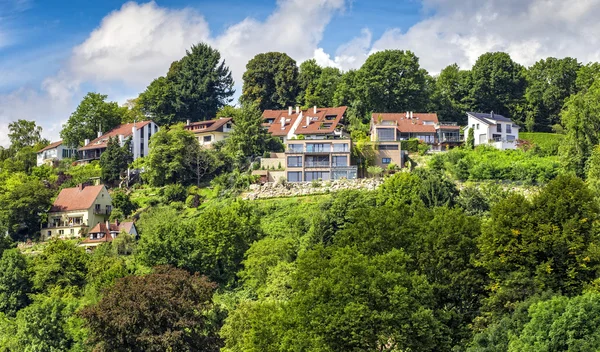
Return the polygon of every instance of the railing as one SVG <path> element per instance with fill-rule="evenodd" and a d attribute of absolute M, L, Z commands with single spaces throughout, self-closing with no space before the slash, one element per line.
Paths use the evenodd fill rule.
<path fill-rule="evenodd" d="M 330 167 L 330 165 L 329 161 L 306 161 L 305 163 L 305 167 L 308 168 L 326 167 Z"/>
<path fill-rule="evenodd" d="M 463 139 L 459 137 L 446 137 L 441 139 L 441 142 L 461 142 Z"/>
<path fill-rule="evenodd" d="M 47 224 L 45 228 L 50 229 L 64 228 L 83 227 L 88 227 L 87 224 L 68 224 L 64 223 L 62 224 Z"/>
<path fill-rule="evenodd" d="M 101 215 L 110 215 L 112 210 L 108 209 L 94 209 L 94 214 Z"/>
<path fill-rule="evenodd" d="M 349 144 L 332 144 L 324 147 L 315 147 L 308 145 L 305 147 L 287 147 L 285 152 L 289 154 L 300 153 L 327 154 L 326 153 L 350 153 L 350 148 Z"/>
<path fill-rule="evenodd" d="M 440 122 L 439 125 L 442 126 L 458 126 L 457 122 Z"/>

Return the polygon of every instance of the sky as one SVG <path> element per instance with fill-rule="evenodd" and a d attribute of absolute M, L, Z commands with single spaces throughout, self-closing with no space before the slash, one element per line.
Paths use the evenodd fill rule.
<path fill-rule="evenodd" d="M 322 65 L 337 67 L 345 71 L 358 68 L 371 53 L 387 49 L 412 50 L 420 59 L 420 64 L 432 74 L 455 62 L 463 68 L 470 68 L 480 54 L 490 51 L 506 51 L 516 61 L 527 66 L 545 57 L 575 57 L 581 62 L 600 61 L 600 0 L 272 0 L 157 0 L 153 1 L 25 0 L 0 0 L 0 145 L 8 144 L 7 127 L 10 122 L 19 119 L 35 120 L 44 130 L 44 137 L 57 141 L 61 128 L 84 95 L 90 91 L 107 94 L 110 100 L 122 103 L 137 96 L 155 78 L 165 74 L 171 62 L 185 56 L 185 50 L 195 43 L 206 42 L 219 50 L 234 76 L 237 93 L 241 92 L 241 79 L 246 63 L 259 52 L 284 51 L 298 62 L 313 58 Z"/>

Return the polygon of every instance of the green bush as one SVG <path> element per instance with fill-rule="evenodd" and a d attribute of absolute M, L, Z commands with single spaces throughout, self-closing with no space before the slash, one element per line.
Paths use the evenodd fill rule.
<path fill-rule="evenodd" d="M 409 152 L 418 152 L 418 148 L 420 143 L 420 140 L 416 139 L 410 139 L 406 141 L 401 141 L 400 146 L 401 144 L 401 150 L 405 150 Z"/>
<path fill-rule="evenodd" d="M 424 143 L 419 143 L 417 149 L 418 147 L 418 151 L 419 155 L 423 156 L 424 155 L 429 151 L 430 147 L 429 145 Z"/>
<path fill-rule="evenodd" d="M 381 167 L 377 166 L 371 166 L 367 168 L 367 173 L 372 177 L 376 177 L 380 176 L 383 172 L 383 170 Z"/>
<path fill-rule="evenodd" d="M 182 202 L 186 200 L 187 193 L 186 188 L 179 184 L 171 184 L 173 185 L 168 185 L 161 189 L 160 194 L 163 203 L 168 204 L 174 202 Z"/>
<path fill-rule="evenodd" d="M 550 133 L 529 132 L 529 133 L 524 132 L 519 134 L 519 139 L 525 141 L 529 142 L 533 144 L 534 148 L 538 148 L 539 155 L 543 156 L 558 155 L 558 150 L 561 143 L 563 142 L 565 135 L 560 134 Z"/>

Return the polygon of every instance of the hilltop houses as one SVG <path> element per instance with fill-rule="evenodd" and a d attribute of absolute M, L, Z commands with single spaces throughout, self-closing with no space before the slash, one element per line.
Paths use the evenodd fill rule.
<path fill-rule="evenodd" d="M 108 219 L 112 211 L 112 200 L 110 195 L 104 185 L 90 185 L 81 184 L 72 188 L 66 188 L 61 191 L 48 212 L 47 225 L 42 230 L 42 239 L 47 240 L 53 238 L 65 239 L 81 237 L 91 227 L 104 222 Z"/>
<path fill-rule="evenodd" d="M 468 135 L 470 128 L 474 133 L 474 145 L 491 145 L 501 150 L 512 149 L 516 149 L 519 131 L 519 126 L 514 123 L 511 119 L 495 113 L 493 111 L 489 114 L 485 113 L 467 112 L 468 124 L 464 132 L 465 136 Z"/>
<path fill-rule="evenodd" d="M 50 144 L 37 152 L 37 166 L 47 165 L 51 165 L 58 161 L 69 158 L 71 158 L 77 155 L 77 149 L 68 147 L 64 145 L 62 140 Z"/>
<path fill-rule="evenodd" d="M 126 233 L 136 238 L 138 237 L 138 233 L 134 223 L 132 222 L 126 222 L 118 223 L 120 222 L 111 223 L 107 221 L 105 222 L 101 222 L 97 224 L 87 233 L 86 238 L 82 241 L 80 245 L 89 249 L 96 247 L 104 243 L 111 242 L 115 239 L 122 233 Z"/>
<path fill-rule="evenodd" d="M 211 147 L 215 143 L 227 139 L 233 129 L 233 118 L 219 118 L 213 120 L 194 122 L 187 121 L 184 129 L 193 133 L 198 139 L 200 145 L 207 148 Z"/>
<path fill-rule="evenodd" d="M 109 138 L 118 138 L 120 144 L 123 145 L 127 139 L 131 138 L 132 152 L 134 160 L 140 157 L 148 156 L 149 150 L 149 141 L 152 135 L 158 132 L 159 127 L 152 121 L 143 121 L 123 124 L 106 133 L 98 132 L 98 137 L 92 141 L 84 140 L 84 146 L 79 148 L 79 158 L 78 162 L 83 163 L 99 159 L 102 153 L 106 150 Z"/>

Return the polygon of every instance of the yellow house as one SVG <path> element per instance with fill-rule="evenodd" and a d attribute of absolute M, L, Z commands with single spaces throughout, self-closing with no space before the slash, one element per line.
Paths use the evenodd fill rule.
<path fill-rule="evenodd" d="M 233 123 L 232 118 L 221 118 L 217 119 L 190 123 L 189 119 L 184 129 L 194 133 L 202 147 L 211 147 L 213 143 L 227 139 L 233 128 Z"/>
<path fill-rule="evenodd" d="M 109 217 L 112 211 L 112 200 L 105 186 L 104 185 L 88 186 L 81 184 L 76 187 L 63 189 L 59 194 L 48 213 L 47 227 L 42 230 L 42 240 L 47 240 L 51 238 L 56 238 L 65 239 L 81 237 L 88 232 L 89 228 L 105 222 Z"/>

